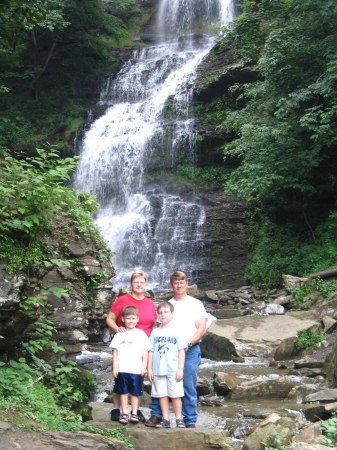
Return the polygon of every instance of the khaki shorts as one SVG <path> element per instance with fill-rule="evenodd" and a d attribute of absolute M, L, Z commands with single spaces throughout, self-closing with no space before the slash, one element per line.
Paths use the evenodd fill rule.
<path fill-rule="evenodd" d="M 174 374 L 173 376 L 155 376 L 152 383 L 151 396 L 156 398 L 165 397 L 178 398 L 184 396 L 183 380 L 177 382 Z"/>

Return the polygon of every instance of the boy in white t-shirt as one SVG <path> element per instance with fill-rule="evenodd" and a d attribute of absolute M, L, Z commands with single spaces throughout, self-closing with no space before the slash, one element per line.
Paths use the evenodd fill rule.
<path fill-rule="evenodd" d="M 142 384 L 142 378 L 146 372 L 148 357 L 148 352 L 151 346 L 150 341 L 145 332 L 135 327 L 139 320 L 138 309 L 132 306 L 126 306 L 122 312 L 122 320 L 124 323 L 126 331 L 121 333 L 116 333 L 110 345 L 113 349 L 112 375 L 115 379 L 115 383 L 113 392 L 120 395 L 120 402 L 121 414 L 119 420 L 121 424 L 125 425 L 129 422 L 128 409 L 128 394 L 130 394 L 131 401 L 131 410 L 130 423 L 139 423 L 137 412 L 139 405 L 139 397 L 143 395 Z"/>
<path fill-rule="evenodd" d="M 180 398 L 184 396 L 183 379 L 183 373 L 185 357 L 185 348 L 187 348 L 187 342 L 181 338 L 181 333 L 172 323 L 174 308 L 172 304 L 164 301 L 159 304 L 157 308 L 158 317 L 161 323 L 160 327 L 154 329 L 150 335 L 151 347 L 148 357 L 148 377 L 152 382 L 151 396 L 159 399 L 163 419 L 160 425 L 164 428 L 170 428 L 169 411 L 169 397 L 171 398 L 172 404 L 176 419 L 176 426 L 179 428 L 185 428 L 184 421 L 182 415 L 182 402 Z"/>

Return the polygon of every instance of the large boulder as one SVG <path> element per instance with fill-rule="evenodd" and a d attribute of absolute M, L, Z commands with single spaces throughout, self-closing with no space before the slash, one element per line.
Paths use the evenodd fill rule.
<path fill-rule="evenodd" d="M 173 450 L 182 449 L 205 450 L 217 449 L 222 450 L 235 450 L 231 440 L 227 433 L 223 430 L 212 429 L 199 426 L 194 429 L 179 429 L 175 428 L 167 429 L 160 429 L 148 428 L 140 423 L 137 425 L 126 425 L 125 430 L 135 448 L 141 450 Z M 87 423 L 103 428 L 116 426 L 116 422 L 110 422 L 110 415 L 111 405 L 103 403 L 91 403 L 92 415 L 92 420 Z"/>
<path fill-rule="evenodd" d="M 30 430 L 26 430 L 12 425 L 7 422 L 0 422 L 0 450 L 75 450 L 127 450 L 128 446 L 124 443 L 115 439 L 109 438 L 95 434 L 84 432 L 34 432 Z"/>
<path fill-rule="evenodd" d="M 235 360 L 236 354 L 242 357 L 257 356 L 264 357 L 269 357 L 278 346 L 285 340 L 291 338 L 296 338 L 299 331 L 310 328 L 317 325 L 317 321 L 315 312 L 303 311 L 296 311 L 281 316 L 273 315 L 246 316 L 238 318 L 218 320 L 211 325 L 202 343 L 202 351 L 204 356 L 216 360 Z"/>
<path fill-rule="evenodd" d="M 287 398 L 294 385 L 295 384 L 287 379 L 280 378 L 276 380 L 255 380 L 245 381 L 239 384 L 230 392 L 229 396 L 230 400 L 235 401 L 249 401 L 262 399 L 266 399 L 268 400 L 273 399 L 282 400 Z"/>
<path fill-rule="evenodd" d="M 291 419 L 287 417 L 283 417 L 275 413 L 273 413 L 259 424 L 248 436 L 244 441 L 243 450 L 264 450 L 266 446 L 275 447 L 279 448 L 280 443 L 283 446 L 289 444 L 296 429 L 296 423 Z"/>

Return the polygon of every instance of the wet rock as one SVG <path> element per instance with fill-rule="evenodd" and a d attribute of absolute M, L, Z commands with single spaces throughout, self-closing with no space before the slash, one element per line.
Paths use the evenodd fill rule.
<path fill-rule="evenodd" d="M 89 253 L 89 252 L 93 252 L 93 249 L 91 245 L 90 245 L 82 239 L 80 240 L 75 240 L 71 241 L 68 245 L 69 254 L 77 258 L 85 255 Z"/>
<path fill-rule="evenodd" d="M 228 373 L 216 372 L 213 377 L 213 386 L 215 391 L 217 395 L 226 396 L 234 389 L 240 384 L 243 382 L 240 378 L 233 374 Z"/>
<path fill-rule="evenodd" d="M 325 420 L 330 418 L 332 414 L 332 413 L 337 412 L 337 402 L 332 403 L 320 404 L 315 404 L 306 408 L 305 407 L 304 414 L 306 418 L 306 419 L 312 422 L 315 422 L 319 420 Z"/>
<path fill-rule="evenodd" d="M 331 350 L 331 352 L 326 358 L 326 360 L 324 364 L 324 368 L 326 372 L 328 382 L 331 387 L 337 387 L 337 338 Z"/>
<path fill-rule="evenodd" d="M 287 291 L 292 292 L 297 289 L 303 286 L 303 284 L 309 281 L 309 277 L 298 277 L 290 275 L 283 275 L 282 277 L 284 286 Z"/>
<path fill-rule="evenodd" d="M 211 325 L 202 344 L 203 354 L 207 357 L 217 360 L 232 360 L 231 356 L 241 355 L 241 357 L 254 356 L 269 356 L 274 350 L 284 339 L 291 338 L 296 338 L 299 331 L 303 329 L 307 329 L 319 323 L 315 319 L 315 313 L 304 311 L 278 316 L 276 315 L 264 316 L 256 315 L 230 319 L 226 319 L 218 320 Z"/>
<path fill-rule="evenodd" d="M 219 298 L 216 292 L 217 291 L 212 290 L 209 290 L 205 291 L 205 296 L 208 301 L 213 302 L 219 303 Z"/>
<path fill-rule="evenodd" d="M 295 361 L 294 364 L 294 368 L 321 368 L 323 367 L 325 362 L 325 358 L 321 357 L 320 359 L 316 358 L 311 355 L 307 356 L 300 360 Z"/>
<path fill-rule="evenodd" d="M 304 442 L 295 442 L 286 447 L 287 449 L 288 450 L 331 450 L 331 447 L 328 447 L 324 445 L 317 443 L 310 443 L 310 447 L 309 448 L 308 443 Z"/>
<path fill-rule="evenodd" d="M 324 316 L 322 319 L 323 327 L 323 331 L 326 333 L 331 333 L 337 329 L 337 320 L 336 320 L 329 316 Z"/>
<path fill-rule="evenodd" d="M 269 315 L 273 314 L 280 315 L 284 314 L 285 313 L 285 309 L 284 306 L 276 304 L 268 304 L 265 309 L 264 312 Z"/>
<path fill-rule="evenodd" d="M 281 305 L 285 307 L 286 307 L 290 305 L 292 300 L 292 296 L 290 295 L 285 295 L 277 297 L 270 302 L 273 304 Z"/>
<path fill-rule="evenodd" d="M 223 308 L 215 309 L 212 310 L 212 314 L 218 319 L 228 319 L 232 318 L 241 317 L 242 313 L 237 308 L 233 308 L 228 306 L 224 306 Z"/>
<path fill-rule="evenodd" d="M 298 338 L 293 336 L 293 337 L 288 338 L 283 340 L 276 349 L 274 355 L 274 360 L 276 361 L 280 361 L 287 360 L 299 354 L 299 350 L 295 345 L 296 339 Z"/>
<path fill-rule="evenodd" d="M 288 374 L 290 375 L 294 375 L 304 377 L 314 378 L 315 377 L 325 377 L 325 373 L 322 369 L 318 368 L 303 368 L 301 369 L 293 369 L 289 370 Z"/>
<path fill-rule="evenodd" d="M 303 403 L 305 397 L 316 392 L 319 387 L 315 385 L 306 384 L 302 383 L 304 384 L 297 385 L 293 387 L 290 391 L 288 395 L 288 399 L 290 399 L 294 400 L 298 403 Z"/>
<path fill-rule="evenodd" d="M 42 432 L 38 433 L 13 426 L 5 422 L 0 422 L 0 450 L 75 450 L 127 450 L 128 446 L 124 443 L 115 439 L 85 432 Z"/>
<path fill-rule="evenodd" d="M 297 442 L 301 442 L 305 443 L 310 444 L 315 440 L 320 439 L 323 437 L 321 429 L 319 424 L 306 424 L 293 439 L 293 443 Z"/>
<path fill-rule="evenodd" d="M 201 380 L 199 378 L 197 386 L 197 392 L 199 397 L 202 396 L 209 395 L 211 392 L 211 387 L 208 380 L 205 378 Z"/>
<path fill-rule="evenodd" d="M 199 427 L 192 429 L 175 429 L 173 420 L 171 420 L 172 429 L 160 429 L 146 428 L 143 424 L 133 425 L 128 425 L 124 428 L 132 443 L 136 449 L 157 450 L 170 450 L 183 449 L 206 450 L 210 449 L 231 450 L 235 450 L 228 433 L 223 430 L 210 429 Z M 103 428 L 115 426 L 115 423 L 110 421 L 110 417 L 111 405 L 103 403 L 91 403 L 93 420 L 87 423 Z"/>
<path fill-rule="evenodd" d="M 320 391 L 309 395 L 305 398 L 305 402 L 313 402 L 317 401 L 322 402 L 336 402 L 337 400 L 337 389 L 324 389 Z"/>
<path fill-rule="evenodd" d="M 262 380 L 244 381 L 238 385 L 230 392 L 229 396 L 230 400 L 236 401 L 241 400 L 271 399 L 283 399 L 287 398 L 289 393 L 295 384 L 287 379 L 282 378 L 277 380 Z"/>
<path fill-rule="evenodd" d="M 217 334 L 213 333 L 209 329 L 202 341 L 201 346 L 202 355 L 208 358 L 219 361 L 224 361 L 239 360 L 240 358 L 236 351 L 234 346 L 226 337 L 222 336 L 218 336 Z M 211 328 L 215 325 L 211 325 L 210 329 Z"/>
<path fill-rule="evenodd" d="M 12 275 L 8 274 L 5 270 L 0 270 L 0 309 L 7 310 L 11 309 L 20 303 L 20 289 L 24 284 L 25 280 L 23 276 L 18 274 Z"/>
<path fill-rule="evenodd" d="M 245 440 L 243 446 L 243 450 L 264 450 L 265 446 L 275 447 L 284 446 L 290 443 L 293 435 L 296 429 L 296 425 L 294 421 L 287 417 L 282 417 L 275 413 L 273 413 L 259 424 L 248 436 Z"/>

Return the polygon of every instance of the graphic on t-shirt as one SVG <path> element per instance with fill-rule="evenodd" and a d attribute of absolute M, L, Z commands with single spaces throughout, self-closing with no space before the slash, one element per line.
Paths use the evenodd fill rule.
<path fill-rule="evenodd" d="M 158 344 L 158 352 L 160 355 L 160 357 L 164 355 L 169 351 L 169 347 L 164 343 L 165 344 Z"/>

